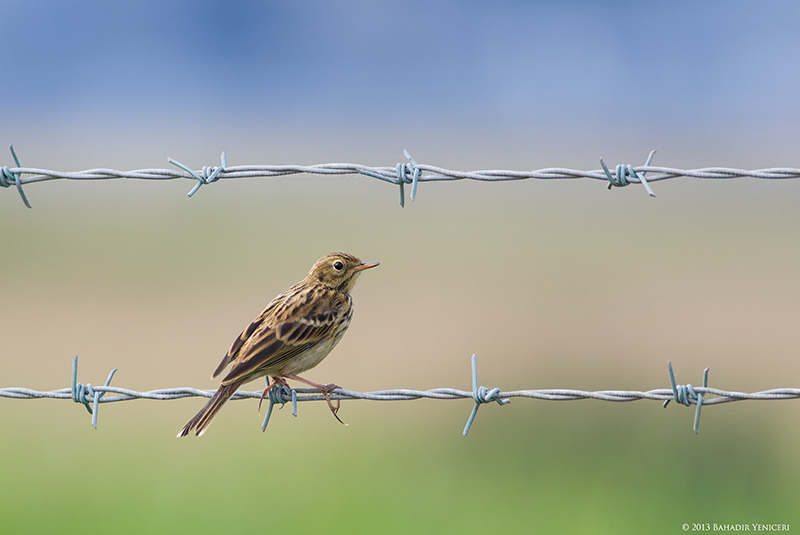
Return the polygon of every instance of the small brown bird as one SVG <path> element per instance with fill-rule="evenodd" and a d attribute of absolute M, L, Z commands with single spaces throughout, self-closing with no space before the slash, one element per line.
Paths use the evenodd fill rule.
<path fill-rule="evenodd" d="M 177 436 L 182 437 L 194 431 L 198 437 L 203 434 L 217 413 L 242 384 L 269 375 L 273 381 L 264 391 L 262 398 L 277 384 L 284 384 L 287 378 L 303 382 L 319 389 L 323 394 L 334 416 L 341 422 L 328 394 L 339 386 L 333 384 L 321 385 L 302 378 L 296 375 L 316 366 L 326 357 L 341 339 L 350 324 L 353 312 L 353 302 L 350 294 L 361 271 L 380 265 L 376 262 L 366 264 L 353 255 L 337 252 L 325 256 L 316 262 L 304 279 L 274 298 L 264 310 L 234 342 L 212 376 L 216 377 L 233 361 L 232 366 L 214 395 L 195 417 L 184 426 Z"/>

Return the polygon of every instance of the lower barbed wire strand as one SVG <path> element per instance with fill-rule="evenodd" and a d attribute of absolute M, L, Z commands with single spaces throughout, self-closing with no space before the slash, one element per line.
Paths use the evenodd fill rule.
<path fill-rule="evenodd" d="M 589 391 L 570 389 L 550 389 L 503 391 L 499 388 L 489 388 L 479 385 L 476 354 L 471 356 L 472 380 L 472 392 L 451 388 L 440 388 L 423 391 L 407 389 L 396 389 L 368 392 L 358 392 L 337 388 L 326 395 L 314 388 L 289 389 L 284 383 L 277 390 L 269 387 L 269 404 L 261 429 L 265 432 L 275 404 L 292 403 L 292 414 L 297 416 L 297 402 L 325 400 L 330 406 L 331 400 L 403 401 L 417 399 L 472 399 L 474 405 L 462 433 L 466 438 L 482 404 L 495 402 L 501 406 L 510 403 L 512 398 L 526 398 L 553 401 L 571 401 L 585 399 L 615 402 L 627 402 L 645 399 L 662 401 L 665 409 L 671 400 L 687 406 L 695 406 L 693 429 L 698 434 L 702 406 L 744 400 L 776 400 L 800 398 L 800 388 L 779 388 L 751 393 L 729 391 L 708 387 L 709 367 L 704 370 L 701 387 L 678 384 L 671 360 L 667 365 L 671 388 L 645 391 L 607 390 Z M 194 397 L 212 398 L 216 390 L 201 390 L 188 387 L 163 389 L 141 392 L 109 385 L 117 370 L 113 369 L 102 386 L 93 387 L 90 383 L 84 384 L 77 381 L 78 355 L 72 362 L 72 387 L 44 392 L 18 387 L 0 388 L 0 397 L 23 399 L 49 398 L 70 399 L 85 406 L 92 416 L 92 424 L 96 429 L 99 404 L 140 399 L 167 400 Z M 267 391 L 262 390 L 250 391 L 238 390 L 230 399 L 259 399 L 259 408 Z"/>
<path fill-rule="evenodd" d="M 615 402 L 625 402 L 641 400 L 665 401 L 674 397 L 671 389 L 658 389 L 647 391 L 632 391 L 612 390 L 590 391 L 567 389 L 539 389 L 530 390 L 500 391 L 498 397 L 506 398 L 525 398 L 549 401 L 571 401 L 585 399 Z M 425 391 L 406 389 L 396 389 L 368 392 L 358 392 L 342 389 L 334 390 L 330 395 L 331 399 L 346 400 L 399 401 L 419 399 L 473 399 L 473 392 L 450 388 L 439 388 Z M 193 397 L 211 398 L 217 390 L 203 390 L 187 387 L 162 389 L 143 392 L 112 386 L 94 386 L 93 391 L 108 394 L 98 400 L 100 404 L 138 399 L 169 400 Z M 715 388 L 694 387 L 695 392 L 717 397 L 705 398 L 704 405 L 750 400 L 779 400 L 800 398 L 800 388 L 781 388 L 749 393 L 723 390 Z M 10 387 L 0 389 L 0 397 L 22 399 L 72 399 L 71 388 L 49 391 L 39 391 L 26 388 Z M 325 400 L 318 390 L 310 388 L 296 388 L 298 402 Z M 264 390 L 248 391 L 239 390 L 233 395 L 231 400 L 250 399 L 260 399 Z"/>

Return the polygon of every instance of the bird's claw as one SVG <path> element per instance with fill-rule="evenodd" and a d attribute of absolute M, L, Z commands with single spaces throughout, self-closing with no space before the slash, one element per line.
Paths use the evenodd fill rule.
<path fill-rule="evenodd" d="M 319 389 L 326 401 L 330 410 L 335 418 L 342 424 L 346 426 L 349 424 L 344 423 L 338 415 L 338 411 L 340 407 L 340 400 L 337 399 L 335 406 L 329 396 L 332 391 L 341 388 L 341 387 L 335 384 L 331 383 L 326 385 L 322 385 Z"/>

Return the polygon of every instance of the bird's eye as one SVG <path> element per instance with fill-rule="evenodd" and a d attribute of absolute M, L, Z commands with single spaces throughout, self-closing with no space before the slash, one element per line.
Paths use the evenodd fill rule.
<path fill-rule="evenodd" d="M 342 262 L 338 261 L 334 263 L 333 266 L 335 270 L 340 271 L 342 270 L 344 266 Z"/>

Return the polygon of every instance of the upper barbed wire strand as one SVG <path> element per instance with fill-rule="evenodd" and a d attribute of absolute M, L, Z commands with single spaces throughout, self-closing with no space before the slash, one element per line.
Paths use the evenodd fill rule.
<path fill-rule="evenodd" d="M 637 167 L 619 164 L 613 176 L 601 158 L 602 169 L 587 171 L 558 167 L 526 171 L 501 170 L 458 171 L 426 164 L 419 164 L 404 150 L 408 162 L 399 163 L 392 167 L 376 167 L 350 163 L 334 163 L 310 165 L 251 165 L 227 166 L 224 151 L 221 166 L 205 166 L 197 171 L 168 157 L 168 160 L 180 169 L 142 169 L 130 171 L 102 168 L 73 172 L 65 172 L 20 166 L 12 145 L 11 150 L 17 167 L 2 167 L 0 186 L 8 187 L 14 183 L 27 207 L 31 207 L 21 187 L 26 184 L 60 179 L 77 180 L 135 179 L 156 180 L 190 179 L 197 182 L 190 194 L 194 194 L 200 186 L 220 180 L 244 178 L 266 178 L 300 174 L 333 175 L 361 174 L 400 186 L 400 205 L 404 206 L 404 183 L 412 183 L 412 201 L 416 198 L 417 182 L 468 180 L 495 182 L 532 179 L 552 180 L 567 179 L 590 179 L 604 181 L 610 186 L 621 187 L 637 183 L 643 185 L 649 195 L 655 196 L 648 183 L 675 178 L 723 179 L 746 178 L 777 180 L 800 178 L 800 168 L 772 168 L 749 170 L 721 167 L 685 169 L 649 165 L 655 151 L 651 152 L 645 165 Z"/>
<path fill-rule="evenodd" d="M 418 182 L 457 180 L 502 181 L 533 179 L 574 179 L 585 178 L 608 182 L 604 170 L 584 171 L 566 168 L 546 168 L 530 171 L 492 170 L 468 171 L 456 171 L 419 163 L 418 168 L 426 173 L 418 178 Z M 340 175 L 358 174 L 362 171 L 370 171 L 393 183 L 397 182 L 395 167 L 370 167 L 357 164 L 334 163 L 305 166 L 301 165 L 254 165 L 230 166 L 218 175 L 220 180 L 242 178 L 262 178 L 300 174 Z M 67 172 L 25 167 L 7 167 L 9 173 L 24 175 L 20 179 L 21 185 L 59 179 L 80 180 L 127 179 L 164 180 L 183 179 L 197 180 L 187 172 L 170 169 L 144 169 L 129 171 L 102 168 L 73 172 Z M 647 171 L 647 182 L 679 178 L 723 179 L 742 178 L 770 179 L 775 180 L 800 178 L 800 168 L 774 168 L 747 170 L 719 167 L 712 167 L 696 169 L 684 169 L 652 166 L 648 167 L 640 166 L 632 169 L 638 173 Z"/>

